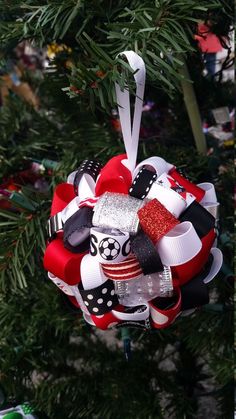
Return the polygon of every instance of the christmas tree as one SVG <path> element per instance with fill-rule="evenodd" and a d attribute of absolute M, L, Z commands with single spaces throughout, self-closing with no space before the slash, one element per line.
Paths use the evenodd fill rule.
<path fill-rule="evenodd" d="M 233 85 L 201 78 L 201 58 L 193 38 L 197 21 L 206 19 L 209 14 L 214 17 L 216 35 L 225 40 L 229 32 L 233 3 L 224 1 L 181 2 L 177 0 L 145 1 L 86 1 L 44 1 L 7 2 L 3 0 L 0 4 L 1 74 L 1 107 L 0 111 L 1 141 L 0 149 L 1 171 L 0 320 L 0 383 L 13 405 L 28 400 L 52 419 L 69 418 L 176 418 L 233 418 L 232 354 L 232 245 L 233 219 L 232 185 L 232 150 L 219 147 L 208 138 L 208 156 L 197 154 L 191 128 L 183 99 L 181 83 L 187 82 L 182 73 L 183 64 L 187 63 L 203 118 L 213 107 L 233 105 Z M 83 159 L 95 157 L 104 163 L 111 157 L 124 151 L 117 115 L 114 82 L 124 85 L 121 69 L 126 70 L 130 91 L 134 89 L 130 68 L 122 57 L 116 57 L 120 52 L 131 49 L 142 55 L 147 67 L 146 103 L 141 130 L 139 161 L 151 155 L 159 155 L 183 169 L 193 182 L 211 181 L 215 183 L 221 207 L 221 219 L 219 227 L 219 242 L 224 255 L 224 266 L 210 286 L 210 303 L 187 317 L 179 317 L 171 327 L 162 331 L 144 332 L 137 330 L 101 332 L 85 323 L 76 307 L 49 281 L 42 263 L 46 240 L 46 224 L 49 214 L 53 189 L 58 183 L 66 180 L 67 174 L 75 170 Z M 33 47 L 35 60 L 17 72 L 16 48 L 23 40 Z M 47 67 L 42 70 L 45 47 L 49 58 Z"/>

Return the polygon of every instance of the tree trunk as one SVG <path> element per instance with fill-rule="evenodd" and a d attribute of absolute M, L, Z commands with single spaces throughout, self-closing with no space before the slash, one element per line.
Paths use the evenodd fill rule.
<path fill-rule="evenodd" d="M 195 142 L 196 146 L 198 152 L 202 154 L 206 154 L 207 150 L 206 140 L 202 128 L 202 123 L 198 105 L 197 102 L 193 86 L 193 83 L 190 82 L 190 77 L 186 63 L 183 57 L 182 59 L 183 65 L 179 70 L 180 74 L 184 77 L 181 81 L 182 88 L 183 92 L 185 105 L 187 110 L 190 121 Z"/>

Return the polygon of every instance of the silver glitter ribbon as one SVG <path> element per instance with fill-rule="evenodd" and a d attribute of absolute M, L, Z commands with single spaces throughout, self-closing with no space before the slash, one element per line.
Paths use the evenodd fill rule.
<path fill-rule="evenodd" d="M 98 201 L 94 209 L 94 213 L 92 223 L 94 226 L 106 228 L 114 228 L 118 229 L 122 231 L 128 232 L 132 235 L 138 234 L 137 233 L 139 225 L 139 221 L 137 213 L 140 208 L 144 205 L 144 201 L 134 198 L 128 195 L 116 193 L 106 192 L 101 197 Z"/>
<path fill-rule="evenodd" d="M 168 266 L 164 266 L 164 268 L 163 270 L 160 274 L 160 296 L 163 297 L 168 297 L 172 296 L 173 290 L 173 286 L 171 268 Z"/>
<path fill-rule="evenodd" d="M 140 277 L 142 278 L 127 280 L 115 281 L 115 291 L 119 298 L 121 304 L 127 306 L 132 306 L 145 303 L 157 297 L 171 297 L 173 293 L 173 287 L 172 276 L 170 267 L 164 266 L 163 271 L 150 274 Z"/>

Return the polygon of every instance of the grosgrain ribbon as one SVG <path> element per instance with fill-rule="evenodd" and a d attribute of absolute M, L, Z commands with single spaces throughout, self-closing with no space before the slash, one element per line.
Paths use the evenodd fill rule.
<path fill-rule="evenodd" d="M 205 193 L 203 197 L 200 202 L 203 204 L 207 202 L 211 202 L 216 203 L 217 201 L 217 199 L 214 185 L 213 184 L 208 182 L 204 182 L 204 183 L 197 184 L 198 187 L 205 191 Z"/>
<path fill-rule="evenodd" d="M 83 198 L 81 193 L 81 189 L 83 190 L 86 196 L 84 197 L 86 198 L 92 194 L 90 193 L 94 194 L 95 186 L 95 182 L 100 171 L 102 166 L 99 162 L 92 160 L 84 160 L 81 164 L 76 172 L 73 181 L 73 183 L 76 196 L 78 193 L 78 185 L 80 185 L 80 196 L 82 200 Z"/>
<path fill-rule="evenodd" d="M 70 286 L 59 278 L 55 276 L 50 272 L 48 272 L 48 276 L 51 281 L 65 294 L 69 297 L 75 299 L 71 301 L 75 304 L 75 300 L 76 302 L 78 307 L 84 312 L 88 314 L 89 314 L 88 310 L 85 304 L 84 303 L 80 293 L 77 285 Z"/>
<path fill-rule="evenodd" d="M 200 272 L 203 267 L 207 261 L 209 254 L 214 242 L 215 238 L 215 233 L 213 228 L 205 236 L 201 238 L 201 244 L 202 246 L 200 252 L 196 254 L 196 256 L 189 260 L 189 261 L 176 266 L 171 267 L 173 279 L 175 285 L 183 285 Z"/>
<path fill-rule="evenodd" d="M 192 223 L 186 221 L 176 226 L 172 229 L 162 238 L 158 242 L 156 246 L 161 259 L 162 263 L 168 266 L 177 266 L 187 262 L 196 256 L 200 251 L 202 247 L 202 243 L 195 230 Z"/>
<path fill-rule="evenodd" d="M 209 272 L 204 276 L 203 281 L 206 285 L 207 284 L 212 281 L 212 280 L 218 273 L 219 272 L 223 262 L 223 256 L 221 250 L 213 247 L 212 249 L 211 247 L 211 254 L 213 258 L 213 262 L 210 267 Z"/>
<path fill-rule="evenodd" d="M 121 163 L 127 158 L 126 154 L 122 154 L 114 157 L 110 159 L 102 169 L 96 183 L 95 191 L 95 195 L 99 197 L 106 192 L 121 193 L 128 194 L 128 191 L 131 185 L 132 179 L 130 170 Z"/>
<path fill-rule="evenodd" d="M 75 196 L 73 185 L 67 183 L 58 184 L 54 192 L 51 208 L 51 216 L 53 216 L 64 209 L 69 202 L 72 201 Z"/>
<path fill-rule="evenodd" d="M 65 247 L 72 252 L 75 253 L 86 251 L 89 249 L 90 239 L 90 229 L 92 226 L 92 222 L 93 212 L 91 208 L 86 206 L 81 208 L 70 217 L 66 222 L 64 226 L 64 234 L 63 239 Z"/>
<path fill-rule="evenodd" d="M 83 257 L 80 266 L 81 280 L 83 287 L 84 290 L 92 289 L 101 285 L 107 280 L 104 275 L 102 269 L 101 264 L 94 258 L 89 254 L 88 254 Z"/>
<path fill-rule="evenodd" d="M 181 287 L 182 305 L 181 310 L 190 310 L 208 303 L 209 301 L 209 294 L 208 290 L 207 285 L 218 273 L 222 265 L 223 257 L 220 249 L 216 248 L 212 248 L 207 262 L 201 272 L 190 280 L 190 281 Z"/>
<path fill-rule="evenodd" d="M 217 223 L 219 219 L 219 209 L 220 205 L 217 199 L 214 185 L 212 183 L 206 182 L 205 183 L 201 183 L 196 186 L 198 186 L 205 191 L 205 194 L 203 198 L 200 202 L 200 203 L 215 219 L 215 225 L 217 228 Z"/>
<path fill-rule="evenodd" d="M 139 321 L 146 320 L 149 316 L 149 305 L 145 305 L 144 303 L 144 305 L 133 307 L 127 308 L 126 311 L 112 310 L 112 312 L 114 315 L 118 320 L 129 321 Z"/>
<path fill-rule="evenodd" d="M 80 293 L 84 303 L 88 310 L 90 314 L 103 315 L 110 311 L 118 305 L 118 298 L 115 292 L 113 282 L 108 280 L 97 287 L 88 290 L 84 290 L 81 284 L 79 287 Z"/>
<path fill-rule="evenodd" d="M 195 196 L 196 200 L 199 202 L 202 200 L 205 194 L 205 191 L 198 186 L 194 184 L 185 178 L 174 168 L 170 170 L 169 173 L 174 180 L 176 181 L 182 186 L 186 189 L 186 191 Z"/>
<path fill-rule="evenodd" d="M 175 167 L 171 164 L 167 162 L 162 158 L 157 156 L 154 156 L 144 160 L 136 166 L 136 167 L 132 174 L 132 178 L 135 179 L 139 171 L 143 168 L 145 168 L 157 174 L 158 178 L 163 173 L 167 173 Z"/>
<path fill-rule="evenodd" d="M 175 296 L 167 298 L 159 297 L 150 302 L 149 306 L 150 310 L 150 318 L 152 326 L 159 329 L 167 327 L 178 317 L 181 312 L 200 305 L 207 304 L 209 297 L 205 282 L 212 279 L 219 270 L 222 262 L 222 255 L 219 249 L 212 249 L 212 259 L 209 268 L 206 266 L 200 275 L 193 278 L 185 287 L 175 288 Z M 113 311 L 102 316 L 93 316 L 85 318 L 86 321 L 104 330 L 108 328 L 115 327 L 129 326 L 132 327 L 140 327 L 146 329 L 150 328 L 147 315 L 148 312 L 147 307 L 139 313 L 139 307 L 134 307 L 132 313 L 131 308 L 126 313 L 124 306 L 120 305 Z"/>
<path fill-rule="evenodd" d="M 152 184 L 153 184 L 157 177 L 156 173 L 151 172 L 151 171 L 144 168 L 142 168 L 134 179 L 132 184 L 129 190 L 129 195 L 139 199 L 144 199 L 148 193 L 150 189 Z"/>
<path fill-rule="evenodd" d="M 61 291 L 70 296 L 74 296 L 74 293 L 73 286 L 70 286 L 63 281 L 59 278 L 54 275 L 50 272 L 48 272 L 48 276 L 49 278 Z"/>
<path fill-rule="evenodd" d="M 159 297 L 153 300 L 149 303 L 150 307 L 150 312 L 152 324 L 154 328 L 162 329 L 170 325 L 176 318 L 180 314 L 181 308 L 181 293 L 179 288 L 176 288 L 174 296 L 165 298 Z"/>
<path fill-rule="evenodd" d="M 182 196 L 173 190 L 172 190 L 159 185 L 157 180 L 157 182 L 154 182 L 150 190 L 147 195 L 147 199 L 152 199 L 156 198 L 163 206 L 177 218 L 179 217 L 181 213 L 185 210 L 186 206 L 187 206 L 186 201 Z"/>
<path fill-rule="evenodd" d="M 76 199 L 74 197 L 74 202 L 76 202 Z M 77 283 L 78 281 L 78 276 L 77 278 Z M 71 205 L 73 205 L 72 203 Z M 176 269 L 175 267 L 174 269 Z M 76 203 L 76 205 L 77 205 L 77 204 Z M 76 208 L 76 207 L 75 206 L 75 208 Z M 69 212 L 69 211 L 68 210 L 68 212 Z M 66 218 L 65 217 L 65 219 L 66 219 Z"/>
<path fill-rule="evenodd" d="M 136 236 L 131 239 L 131 247 L 132 251 L 136 257 L 145 276 L 152 273 L 158 272 L 163 270 L 163 265 L 161 261 L 160 257 L 151 239 L 141 230 L 140 230 Z"/>
<path fill-rule="evenodd" d="M 87 252 L 74 254 L 65 248 L 63 244 L 63 240 L 60 238 L 55 238 L 47 247 L 45 251 L 43 263 L 46 270 L 52 273 L 57 277 L 61 279 L 70 285 L 74 285 L 79 283 L 81 279 L 80 270 L 80 265 L 83 258 L 86 253 Z"/>
<path fill-rule="evenodd" d="M 125 232 L 115 229 L 106 229 L 93 227 L 90 231 L 90 254 L 94 257 L 101 263 L 117 263 L 122 261 L 126 259 L 130 252 L 130 240 L 129 233 Z"/>
<path fill-rule="evenodd" d="M 190 185 L 192 188 L 192 186 L 189 181 L 188 185 L 188 192 L 180 183 L 171 176 L 165 172 L 160 175 L 156 181 L 156 184 L 162 186 L 175 192 L 181 197 L 184 199 L 185 203 L 185 207 L 187 207 L 196 199 L 194 195 L 193 194 L 189 192 L 190 190 Z M 173 204 L 172 208 L 179 214 L 183 211 L 183 207 L 177 208 L 179 207 Z"/>

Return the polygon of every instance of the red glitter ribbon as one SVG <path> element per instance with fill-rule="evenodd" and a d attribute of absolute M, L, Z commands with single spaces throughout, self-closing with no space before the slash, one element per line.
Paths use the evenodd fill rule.
<path fill-rule="evenodd" d="M 145 233 L 149 236 L 151 240 L 155 243 L 169 231 L 179 223 L 179 221 L 160 203 L 157 199 L 153 199 L 138 211 L 138 215 L 141 227 Z"/>
<path fill-rule="evenodd" d="M 139 263 L 135 256 L 131 256 L 124 261 L 119 263 L 109 264 L 102 264 L 102 268 L 105 275 L 107 277 L 113 280 L 120 280 L 118 281 L 132 279 L 140 277 L 143 273 Z"/>

